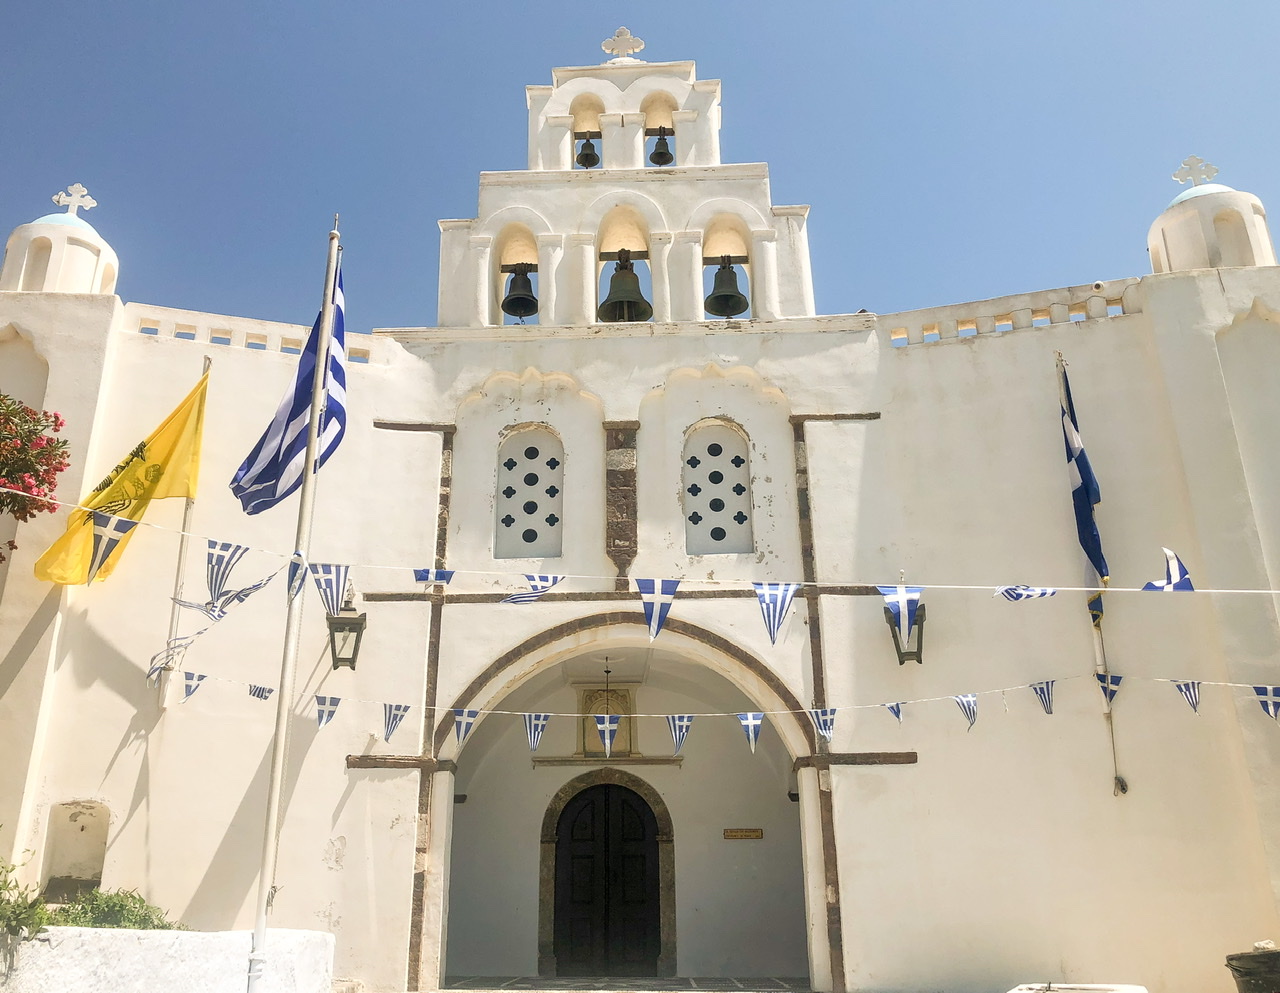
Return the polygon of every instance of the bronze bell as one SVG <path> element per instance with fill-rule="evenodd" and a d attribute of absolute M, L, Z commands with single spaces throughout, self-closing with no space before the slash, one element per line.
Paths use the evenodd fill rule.
<path fill-rule="evenodd" d="M 504 313 L 522 319 L 538 312 L 538 300 L 534 294 L 529 274 L 531 266 L 525 262 L 515 265 L 509 280 L 506 294 L 501 303 L 501 308 Z"/>
<path fill-rule="evenodd" d="M 750 302 L 739 290 L 735 271 L 729 256 L 722 256 L 721 264 L 715 275 L 712 291 L 705 299 L 704 304 L 707 313 L 715 316 L 729 318 L 745 312 L 750 307 Z"/>
<path fill-rule="evenodd" d="M 666 128 L 660 128 L 658 137 L 653 151 L 649 157 L 649 161 L 654 165 L 660 167 L 669 165 L 674 161 L 674 157 L 670 151 L 666 135 Z"/>
<path fill-rule="evenodd" d="M 641 293 L 638 278 L 635 274 L 628 250 L 622 248 L 611 279 L 607 297 L 598 307 L 597 320 L 603 322 L 638 322 L 647 321 L 653 316 L 653 308 Z"/>
<path fill-rule="evenodd" d="M 592 168 L 600 163 L 600 158 L 596 151 L 593 143 L 590 138 L 585 138 L 575 159 L 578 165 L 585 169 Z"/>

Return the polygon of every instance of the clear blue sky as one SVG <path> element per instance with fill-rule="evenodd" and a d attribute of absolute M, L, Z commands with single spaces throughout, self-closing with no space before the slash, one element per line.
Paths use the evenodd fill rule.
<path fill-rule="evenodd" d="M 960 3 L 660 0 L 624 5 L 592 0 L 456 3 L 421 0 L 242 0 L 103 3 L 52 1 L 11 5 L 0 40 L 5 147 L 0 168 L 0 232 L 54 209 L 48 197 L 77 180 L 102 204 L 86 215 L 121 256 L 120 293 L 126 300 L 297 323 L 311 322 L 319 299 L 326 231 L 333 211 L 342 215 L 349 328 L 431 325 L 435 319 L 439 218 L 474 216 L 478 171 L 525 168 L 525 84 L 550 82 L 551 67 L 601 62 L 599 43 L 621 23 L 647 41 L 646 61 L 696 59 L 700 77 L 722 79 L 724 160 L 769 162 L 775 203 L 808 203 L 819 312 L 893 311 L 1146 273 L 1146 228 L 1179 189 L 1168 177 L 1185 155 L 1196 153 L 1220 166 L 1219 181 L 1258 194 L 1273 212 L 1280 211 L 1277 99 L 1280 89 L 1280 5 L 1273 0 Z"/>

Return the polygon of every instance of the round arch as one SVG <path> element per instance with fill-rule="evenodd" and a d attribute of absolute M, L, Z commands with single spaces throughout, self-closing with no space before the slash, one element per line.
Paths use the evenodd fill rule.
<path fill-rule="evenodd" d="M 487 216 L 482 223 L 477 225 L 472 233 L 478 235 L 485 235 L 497 238 L 508 226 L 517 225 L 525 227 L 535 236 L 554 233 L 551 225 L 544 215 L 530 207 L 518 205 L 508 205 L 497 210 Z"/>
<path fill-rule="evenodd" d="M 659 205 L 650 197 L 631 191 L 613 191 L 601 195 L 583 209 L 577 224 L 577 232 L 595 237 L 605 217 L 617 207 L 628 207 L 635 211 L 643 220 L 650 234 L 670 230 L 666 217 Z"/>
<path fill-rule="evenodd" d="M 740 220 L 748 231 L 771 229 L 773 226 L 757 208 L 747 201 L 738 198 L 720 197 L 703 202 L 691 213 L 684 226 L 686 230 L 694 230 L 705 231 L 718 215 L 727 215 Z"/>

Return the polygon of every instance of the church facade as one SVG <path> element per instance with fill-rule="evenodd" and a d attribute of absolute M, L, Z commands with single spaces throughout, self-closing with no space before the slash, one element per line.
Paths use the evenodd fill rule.
<path fill-rule="evenodd" d="M 453 976 L 804 977 L 814 990 L 997 990 L 1023 982 L 1131 982 L 1169 993 L 1232 989 L 1222 958 L 1280 932 L 1280 731 L 1259 692 L 1280 683 L 1280 435 L 1280 278 L 1262 204 L 1189 164 L 1191 185 L 1151 226 L 1152 274 L 893 315 L 815 313 L 804 207 L 773 204 L 766 165 L 720 161 L 720 82 L 698 79 L 692 62 L 649 63 L 620 31 L 604 64 L 554 69 L 551 86 L 529 86 L 529 169 L 482 173 L 475 217 L 443 221 L 437 324 L 348 337 L 347 438 L 320 475 L 311 562 L 347 565 L 365 627 L 355 668 L 332 665 L 323 608 L 310 590 L 289 736 L 272 925 L 333 931 L 337 973 L 374 990 L 437 989 Z M 290 559 L 294 502 L 248 518 L 225 485 L 288 389 L 307 328 L 121 301 L 114 293 L 119 260 L 75 208 L 16 228 L 0 271 L 0 391 L 65 417 L 72 458 L 58 496 L 85 494 L 187 394 L 213 356 L 191 552 L 179 563 L 180 500 L 156 501 L 108 580 L 70 588 L 35 580 L 32 563 L 66 528 L 66 511 L 0 527 L 19 546 L 0 569 L 0 848 L 39 886 L 134 888 L 196 929 L 252 925 L 275 707 L 249 690 L 278 685 L 285 576 L 233 608 L 152 680 L 147 671 L 166 642 L 176 568 L 192 601 L 205 586 L 205 539 L 244 546 L 235 586 L 277 574 Z M 1095 515 L 1112 574 L 1100 625 L 1087 607 L 1097 580 L 1080 545 L 1064 446 L 1058 354 L 1068 366 L 1079 430 L 1105 496 Z M 1162 548 L 1175 549 L 1197 590 L 1139 591 L 1167 567 Z M 993 592 L 1021 583 L 1052 594 L 1014 601 Z M 317 697 L 340 702 L 318 720 Z"/>

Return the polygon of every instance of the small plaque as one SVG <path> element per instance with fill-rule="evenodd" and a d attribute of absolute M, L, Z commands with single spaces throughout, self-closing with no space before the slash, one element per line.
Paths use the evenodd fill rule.
<path fill-rule="evenodd" d="M 763 828 L 728 828 L 723 830 L 723 836 L 725 840 L 762 840 L 764 836 Z"/>

